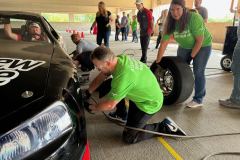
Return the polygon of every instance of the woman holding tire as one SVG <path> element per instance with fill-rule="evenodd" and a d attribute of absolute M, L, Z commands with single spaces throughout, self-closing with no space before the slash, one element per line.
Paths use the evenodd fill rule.
<path fill-rule="evenodd" d="M 195 93 L 193 98 L 190 102 L 185 105 L 188 107 L 193 108 L 198 107 L 203 105 L 203 99 L 206 93 L 205 83 L 206 83 L 204 72 L 210 55 L 211 54 L 212 38 L 210 34 L 205 26 L 204 22 L 201 16 L 197 13 L 189 11 L 185 6 L 185 0 L 172 0 L 167 18 L 164 29 L 163 38 L 162 38 L 156 61 L 156 63 L 160 63 L 164 53 L 171 39 L 175 39 L 179 46 L 177 52 L 177 56 L 185 62 L 189 64 L 193 60 L 193 70 L 195 81 L 194 80 L 195 86 Z"/>

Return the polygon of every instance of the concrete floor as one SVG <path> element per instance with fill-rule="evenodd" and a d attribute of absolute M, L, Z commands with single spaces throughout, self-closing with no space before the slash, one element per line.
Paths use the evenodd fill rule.
<path fill-rule="evenodd" d="M 87 123 L 88 139 L 90 144 L 91 158 L 93 160 L 173 160 L 171 159 L 199 160 L 207 155 L 215 152 L 232 151 L 236 151 L 240 152 L 240 135 L 195 139 L 175 139 L 162 137 L 154 138 L 131 145 L 124 144 L 121 140 L 121 136 L 123 129 L 106 119 L 102 113 L 97 113 L 93 115 L 86 113 Z M 232 74 L 222 71 L 219 63 L 222 56 L 221 51 L 213 50 L 206 70 L 207 84 L 207 93 L 203 107 L 194 109 L 185 108 L 184 104 L 178 104 L 170 106 L 165 106 L 152 118 L 150 122 L 158 122 L 167 116 L 171 117 L 175 122 L 185 130 L 188 135 L 198 135 L 213 134 L 235 132 L 240 132 L 239 119 L 240 121 L 240 110 L 223 108 L 218 103 L 218 98 L 228 98 L 231 92 L 232 86 Z M 138 59 L 140 59 L 141 53 L 140 44 L 128 42 L 117 42 L 113 41 L 114 35 L 111 36 L 110 48 L 117 54 L 123 53 L 132 54 Z M 155 41 L 151 41 L 149 50 L 148 51 L 148 64 L 150 65 L 155 59 L 158 50 L 152 50 L 155 46 Z M 209 159 L 214 160 L 239 160 L 240 156 L 224 155 L 220 155 Z M 66 47 L 69 52 L 73 51 L 75 47 L 69 39 L 70 34 L 68 34 L 63 32 L 62 34 L 66 43 Z M 168 47 L 165 55 L 176 55 L 177 44 L 172 44 Z M 85 35 L 87 39 L 95 41 L 95 37 L 92 35 Z M 97 72 L 93 71 L 91 77 L 95 76 Z"/>

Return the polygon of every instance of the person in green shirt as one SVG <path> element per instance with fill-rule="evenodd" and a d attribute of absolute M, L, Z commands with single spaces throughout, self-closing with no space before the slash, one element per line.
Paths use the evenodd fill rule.
<path fill-rule="evenodd" d="M 129 14 L 127 14 L 128 23 L 126 27 L 126 33 L 127 37 L 128 37 L 130 29 L 131 24 L 131 22 L 132 24 L 131 19 Z"/>
<path fill-rule="evenodd" d="M 132 24 L 131 22 L 132 35 L 133 39 L 132 37 L 132 42 L 138 43 L 137 28 L 137 18 L 135 14 L 133 17 L 132 15 Z"/>
<path fill-rule="evenodd" d="M 182 135 L 186 135 L 183 130 L 174 123 L 174 121 L 169 118 L 165 118 L 162 122 L 151 124 L 146 124 L 149 119 L 161 109 L 163 102 L 163 94 L 160 88 L 156 78 L 149 68 L 145 64 L 126 55 L 115 56 L 112 51 L 108 48 L 101 46 L 94 50 L 91 56 L 91 59 L 96 68 L 100 71 L 99 75 L 93 80 L 89 87 L 87 91 L 90 95 L 93 92 L 102 85 L 103 85 L 107 76 L 112 75 L 110 86 L 104 85 L 105 88 L 110 88 L 110 90 L 105 97 L 105 100 L 97 104 L 88 106 L 93 111 L 106 111 L 113 110 L 117 106 L 117 111 L 120 108 L 125 109 L 125 104 L 120 102 L 125 100 L 123 99 L 125 98 L 129 99 L 129 108 L 127 118 L 126 126 L 135 127 L 149 130 L 159 132 L 171 134 Z M 135 143 L 152 137 L 155 135 L 124 128 L 123 135 L 122 134 L 123 141 L 130 144 Z M 118 114 L 116 110 L 115 115 Z M 122 105 L 118 105 L 119 103 Z"/>
<path fill-rule="evenodd" d="M 164 33 L 160 46 L 156 60 L 156 64 L 160 62 L 163 55 L 167 46 L 171 40 L 171 39 L 175 39 L 179 46 L 177 52 L 177 57 L 181 58 L 181 59 L 189 64 L 193 60 L 193 71 L 195 79 L 195 93 L 193 98 L 190 102 L 185 105 L 188 107 L 193 108 L 198 107 L 203 105 L 203 99 L 206 93 L 205 83 L 206 83 L 204 72 L 209 58 L 211 53 L 212 39 L 211 35 L 207 29 L 204 23 L 203 19 L 200 14 L 193 12 L 189 11 L 185 6 L 185 0 L 172 0 L 170 5 L 170 9 L 167 17 L 166 24 L 164 28 Z"/>

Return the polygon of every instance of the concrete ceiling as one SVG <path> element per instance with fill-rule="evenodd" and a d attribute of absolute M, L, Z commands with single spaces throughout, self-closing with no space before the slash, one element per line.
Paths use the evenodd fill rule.
<path fill-rule="evenodd" d="M 94 13 L 96 12 L 98 8 L 97 9 L 98 2 L 101 0 L 1 0 L 0 10 L 11 10 L 24 11 L 43 12 L 55 12 L 82 13 Z M 116 12 L 116 9 L 124 10 L 122 9 L 136 9 L 135 3 L 134 5 L 135 0 L 104 0 L 105 3 L 108 10 Z M 149 8 L 151 5 L 151 0 L 145 0 L 144 5 Z"/>
<path fill-rule="evenodd" d="M 23 11 L 27 11 L 39 13 L 44 12 L 57 13 L 55 12 L 68 13 L 96 13 L 97 9 L 97 5 L 100 0 L 0 0 L 1 1 L 0 10 L 8 10 Z M 107 9 L 111 11 L 112 12 L 116 12 L 124 10 L 135 10 L 136 8 L 135 4 L 135 0 L 102 0 L 105 2 Z M 147 8 L 153 8 L 157 6 L 157 5 L 166 4 L 170 3 L 170 0 L 144 0 L 144 6 Z M 185 0 L 187 1 L 187 5 L 191 7 L 192 5 L 193 0 Z"/>

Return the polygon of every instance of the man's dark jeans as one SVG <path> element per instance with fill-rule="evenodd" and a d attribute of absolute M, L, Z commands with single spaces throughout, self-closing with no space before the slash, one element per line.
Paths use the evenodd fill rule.
<path fill-rule="evenodd" d="M 141 62 L 146 63 L 147 61 L 147 51 L 149 44 L 150 40 L 150 36 L 147 35 L 143 36 L 141 34 L 140 39 L 141 46 L 142 52 L 142 56 L 140 60 Z"/>
<path fill-rule="evenodd" d="M 147 121 L 155 114 L 148 114 L 144 112 L 139 109 L 138 108 L 134 102 L 130 101 L 129 103 L 129 107 L 128 114 L 126 108 L 124 99 L 117 104 L 116 116 L 117 114 L 119 117 L 123 117 L 127 115 L 127 121 L 126 126 L 140 128 L 157 132 L 168 133 L 165 126 L 162 122 L 151 124 L 147 124 Z M 148 139 L 156 136 L 157 135 L 137 131 L 125 128 L 123 132 L 122 137 L 123 141 L 129 144 L 136 143 L 140 141 Z M 109 79 L 102 83 L 102 84 L 98 89 L 100 98 L 107 94 L 110 90 L 111 88 L 111 79 Z"/>

